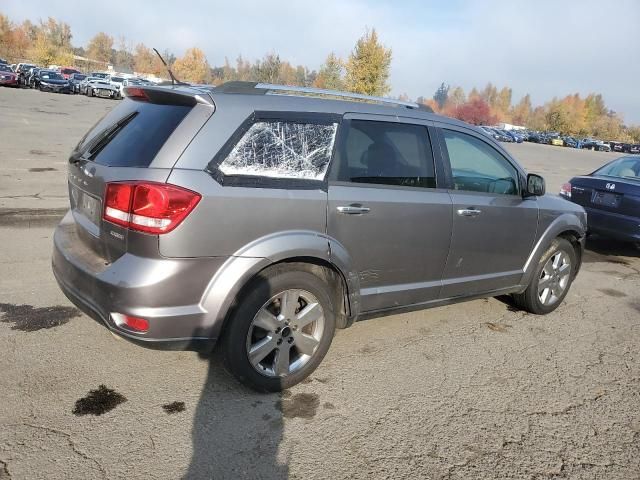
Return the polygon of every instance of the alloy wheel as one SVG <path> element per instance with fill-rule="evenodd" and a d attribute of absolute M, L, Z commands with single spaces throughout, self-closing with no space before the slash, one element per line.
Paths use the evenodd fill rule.
<path fill-rule="evenodd" d="M 307 364 L 317 350 L 325 328 L 325 320 L 323 308 L 315 296 L 306 290 L 288 289 L 272 297 L 256 313 L 249 328 L 246 341 L 246 353 L 253 368 L 261 374 L 270 377 L 282 377 L 294 373 Z"/>
<path fill-rule="evenodd" d="M 571 269 L 571 262 L 569 256 L 561 250 L 554 253 L 546 262 L 540 274 L 538 281 L 538 298 L 543 305 L 552 305 L 557 302 L 564 292 L 569 284 Z"/>

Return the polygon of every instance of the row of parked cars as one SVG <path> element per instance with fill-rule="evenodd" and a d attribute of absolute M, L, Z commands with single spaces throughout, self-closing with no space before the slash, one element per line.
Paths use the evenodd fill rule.
<path fill-rule="evenodd" d="M 78 94 L 103 98 L 118 99 L 123 98 L 123 88 L 132 85 L 148 85 L 152 83 L 142 78 L 129 78 L 102 72 L 96 72 L 84 73 L 74 68 L 66 67 L 55 69 L 39 67 L 33 64 L 23 63 L 12 65 L 0 62 L 0 85 L 17 87 L 30 88 L 57 93 Z"/>
<path fill-rule="evenodd" d="M 604 141 L 592 138 L 579 138 L 569 135 L 562 135 L 557 132 L 543 132 L 524 130 L 506 130 L 495 127 L 487 126 L 478 127 L 485 133 L 498 141 L 510 143 L 521 143 L 525 141 L 536 143 L 575 148 L 609 152 L 613 151 L 616 152 L 634 154 L 640 154 L 640 144 L 627 143 L 616 141 Z"/>

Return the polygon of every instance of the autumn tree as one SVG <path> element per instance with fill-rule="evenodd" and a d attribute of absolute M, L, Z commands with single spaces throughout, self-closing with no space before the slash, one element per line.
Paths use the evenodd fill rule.
<path fill-rule="evenodd" d="M 438 104 L 439 109 L 443 109 L 447 101 L 449 92 L 450 86 L 442 82 L 436 91 L 433 96 L 433 100 Z"/>
<path fill-rule="evenodd" d="M 526 125 L 532 112 L 532 106 L 530 96 L 531 95 L 527 94 L 513 107 L 511 115 L 514 124 L 519 125 Z"/>
<path fill-rule="evenodd" d="M 139 44 L 134 48 L 133 57 L 134 71 L 138 73 L 155 75 L 158 76 L 166 76 L 166 69 L 160 60 L 154 52 L 143 44 Z"/>
<path fill-rule="evenodd" d="M 469 123 L 476 125 L 488 125 L 496 123 L 497 119 L 491 112 L 490 107 L 486 101 L 479 97 L 475 97 L 454 110 L 454 117 Z"/>
<path fill-rule="evenodd" d="M 465 103 L 466 103 L 466 96 L 463 88 L 459 86 L 453 89 L 448 95 L 447 102 L 454 107 L 457 107 Z"/>
<path fill-rule="evenodd" d="M 183 81 L 195 83 L 206 83 L 210 81 L 211 77 L 210 68 L 205 55 L 203 51 L 198 48 L 194 47 L 187 50 L 183 56 L 175 60 L 175 62 L 172 69 L 177 78 Z"/>
<path fill-rule="evenodd" d="M 316 87 L 321 88 L 335 90 L 343 90 L 345 86 L 344 75 L 344 65 L 341 59 L 334 54 L 332 51 L 327 57 L 325 61 L 319 70 L 314 84 Z"/>
<path fill-rule="evenodd" d="M 86 50 L 87 52 L 87 56 L 92 60 L 107 63 L 111 62 L 112 50 L 114 41 L 112 37 L 103 32 L 99 32 L 90 40 Z"/>
<path fill-rule="evenodd" d="M 28 51 L 28 56 L 35 62 L 40 65 L 69 65 L 73 64 L 73 55 L 71 50 L 52 44 L 47 36 L 44 32 L 40 32 L 36 38 L 36 39 Z"/>
<path fill-rule="evenodd" d="M 366 31 L 364 35 L 358 40 L 354 49 L 350 55 L 346 67 L 346 80 L 345 85 L 347 90 L 352 92 L 376 96 L 381 96 L 387 94 L 391 88 L 388 81 L 392 56 L 392 51 L 379 42 L 376 30 L 372 29 L 371 31 Z"/>

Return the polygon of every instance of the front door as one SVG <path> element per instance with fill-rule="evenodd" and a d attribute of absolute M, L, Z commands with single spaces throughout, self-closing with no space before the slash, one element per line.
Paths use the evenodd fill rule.
<path fill-rule="evenodd" d="M 481 134 L 462 128 L 441 126 L 443 156 L 450 162 L 452 187 L 450 193 L 453 204 L 453 222 L 451 248 L 444 272 L 441 299 L 508 288 L 518 284 L 522 276 L 527 259 L 533 247 L 538 223 L 538 205 L 535 197 L 523 198 L 520 179 L 524 174 L 504 155 L 482 138 Z"/>
<path fill-rule="evenodd" d="M 409 305 L 437 299 L 443 270 L 449 248 L 452 214 L 450 197 L 446 190 L 438 189 L 429 133 L 426 123 L 392 117 L 387 118 L 348 115 L 342 125 L 330 176 L 328 195 L 328 235 L 339 243 L 351 259 L 352 269 L 359 276 L 361 291 L 361 312 L 374 311 Z"/>

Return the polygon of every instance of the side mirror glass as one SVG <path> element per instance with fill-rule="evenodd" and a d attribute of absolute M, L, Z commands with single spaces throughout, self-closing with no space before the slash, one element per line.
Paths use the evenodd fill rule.
<path fill-rule="evenodd" d="M 545 181 L 543 177 L 539 175 L 535 174 L 527 174 L 527 196 L 543 196 L 546 190 Z"/>

